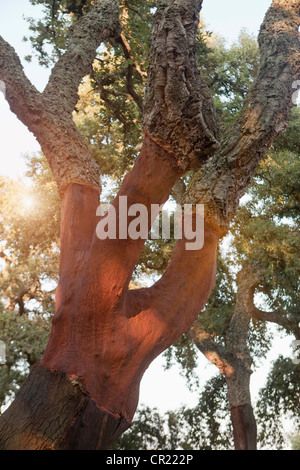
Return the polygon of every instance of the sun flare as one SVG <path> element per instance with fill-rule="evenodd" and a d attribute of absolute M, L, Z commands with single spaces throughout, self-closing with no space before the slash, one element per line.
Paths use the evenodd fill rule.
<path fill-rule="evenodd" d="M 36 205 L 36 200 L 34 196 L 32 195 L 25 195 L 25 197 L 23 199 L 23 208 L 29 211 L 34 209 L 34 208 Z"/>

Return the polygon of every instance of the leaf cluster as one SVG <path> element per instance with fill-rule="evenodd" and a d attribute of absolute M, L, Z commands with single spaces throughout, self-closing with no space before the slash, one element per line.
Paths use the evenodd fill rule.
<path fill-rule="evenodd" d="M 50 330 L 50 319 L 54 312 L 54 293 L 58 278 L 60 215 L 60 202 L 56 186 L 44 157 L 38 154 L 28 159 L 27 181 L 1 179 L 0 184 L 0 327 L 0 340 L 5 343 L 6 351 L 6 362 L 0 366 L 0 406 L 4 405 L 15 393 L 25 378 L 30 367 L 39 360 L 44 350 Z"/>
<path fill-rule="evenodd" d="M 37 316 L 29 317 L 25 315 L 21 317 L 10 312 L 0 312 L 0 336 L 5 345 L 6 360 L 5 364 L 0 365 L 0 412 L 2 406 L 6 404 L 8 399 L 12 398 L 19 388 L 28 374 L 29 368 L 39 361 L 46 345 L 50 331 L 50 324 L 48 319 Z"/>
<path fill-rule="evenodd" d="M 268 446 L 272 448 L 282 449 L 285 437 L 283 430 L 284 428 L 284 419 L 290 418 L 294 424 L 294 431 L 299 433 L 300 429 L 300 404 L 299 400 L 300 392 L 300 370 L 299 365 L 294 364 L 290 358 L 285 358 L 281 356 L 274 362 L 265 386 L 260 390 L 259 397 L 256 407 L 256 412 L 259 422 L 259 439 L 262 445 Z"/>
<path fill-rule="evenodd" d="M 147 407 L 140 406 L 135 419 L 130 429 L 123 434 L 114 445 L 112 449 L 129 450 L 189 450 L 193 449 L 198 450 L 219 450 L 232 448 L 233 444 L 229 426 L 229 412 L 226 405 L 226 387 L 223 377 L 219 376 L 211 379 L 206 385 L 199 397 L 199 402 L 196 407 L 192 408 L 183 407 L 176 411 L 161 413 L 156 409 L 152 410 Z"/>
<path fill-rule="evenodd" d="M 35 306 L 30 310 L 53 313 L 54 298 L 53 289 L 57 282 L 59 255 L 60 203 L 58 193 L 49 168 L 42 156 L 36 155 L 30 161 L 30 167 L 27 175 L 31 178 L 31 184 L 26 185 L 25 182 L 2 179 L 0 183 L 0 234 L 1 240 L 0 247 L 2 262 L 2 270 L 0 274 L 1 292 L 2 301 L 14 310 L 14 305 L 19 304 L 19 315 L 26 312 L 24 302 L 35 299 Z"/>

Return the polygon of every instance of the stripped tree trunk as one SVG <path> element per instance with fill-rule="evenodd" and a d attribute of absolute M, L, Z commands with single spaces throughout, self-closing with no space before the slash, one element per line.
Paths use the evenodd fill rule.
<path fill-rule="evenodd" d="M 265 20 L 261 34 L 262 63 L 256 83 L 250 94 L 245 112 L 226 142 L 219 144 L 209 91 L 195 65 L 195 39 L 202 0 L 159 0 L 154 18 L 148 82 L 144 107 L 144 144 L 133 168 L 126 177 L 113 204 L 118 215 L 120 196 L 127 196 L 128 207 L 139 202 L 148 208 L 153 204 L 163 204 L 168 198 L 174 184 L 186 171 L 204 166 L 201 176 L 196 172 L 191 188 L 186 197 L 188 202 L 208 204 L 204 229 L 205 241 L 202 250 L 186 251 L 184 238 L 178 241 L 169 266 L 160 280 L 148 289 L 128 290 L 129 282 L 145 241 L 121 238 L 100 240 L 96 234 L 96 212 L 100 199 L 99 170 L 72 121 L 72 113 L 77 100 L 77 90 L 83 76 L 89 73 L 99 44 L 109 38 L 119 36 L 118 0 L 102 0 L 74 26 L 67 51 L 56 63 L 44 93 L 39 93 L 24 75 L 20 62 L 13 49 L 0 37 L 0 78 L 6 84 L 6 97 L 12 110 L 35 135 L 50 164 L 62 198 L 62 215 L 60 279 L 56 295 L 56 312 L 49 341 L 41 361 L 33 370 L 11 406 L 0 418 L 0 449 L 104 449 L 129 426 L 137 407 L 140 381 L 149 364 L 189 328 L 206 302 L 215 284 L 217 246 L 258 163 L 287 118 L 291 106 L 292 84 L 297 77 L 299 62 L 298 24 L 299 20 L 299 2 L 274 0 Z"/>

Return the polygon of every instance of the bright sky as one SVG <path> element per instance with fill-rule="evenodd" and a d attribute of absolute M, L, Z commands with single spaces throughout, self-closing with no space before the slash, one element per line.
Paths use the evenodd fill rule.
<path fill-rule="evenodd" d="M 237 38 L 241 28 L 246 27 L 248 31 L 257 35 L 258 31 L 271 0 L 252 0 L 248 2 L 236 0 L 204 0 L 202 14 L 206 23 L 212 31 L 220 34 L 230 42 Z M 146 373 L 141 386 L 140 402 L 162 410 L 175 409 L 185 402 L 192 406 L 197 402 L 197 393 L 192 394 L 188 390 L 183 379 L 179 375 L 177 368 L 168 372 L 162 371 L 162 360 L 159 358 L 151 365 Z M 0 35 L 16 49 L 24 65 L 25 71 L 28 77 L 38 89 L 42 91 L 47 81 L 48 71 L 38 66 L 35 62 L 28 64 L 22 59 L 31 52 L 28 43 L 22 42 L 22 37 L 28 33 L 27 25 L 22 16 L 35 16 L 38 9 L 30 4 L 29 0 L 15 0 L 8 2 L 2 0 L 0 8 Z M 35 139 L 10 111 L 1 92 L 0 94 L 0 134 L 1 140 L 0 173 L 12 176 L 22 175 L 24 171 L 24 162 L 21 154 L 37 151 L 39 147 Z M 199 354 L 199 365 L 198 372 L 200 380 L 200 384 L 204 384 L 206 378 L 214 374 L 216 369 L 204 357 Z M 253 377 L 252 381 L 254 393 L 256 393 L 258 386 L 265 377 L 267 371 L 263 366 Z M 287 347 L 288 341 L 284 340 L 279 344 L 280 350 Z M 272 351 L 270 358 L 275 357 Z"/>

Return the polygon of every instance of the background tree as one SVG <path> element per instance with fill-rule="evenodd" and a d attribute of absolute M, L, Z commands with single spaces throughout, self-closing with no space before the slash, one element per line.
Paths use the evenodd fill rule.
<path fill-rule="evenodd" d="M 196 407 L 192 408 L 185 407 L 162 414 L 155 410 L 151 410 L 147 407 L 143 407 L 138 410 L 136 417 L 131 428 L 122 435 L 114 444 L 112 448 L 124 450 L 137 449 L 154 449 L 160 450 L 181 449 L 188 450 L 192 449 L 201 450 L 227 450 L 232 447 L 232 433 L 228 421 L 228 411 L 226 408 L 226 389 L 224 386 L 223 376 L 215 377 L 208 381 L 199 396 L 199 401 Z"/>
<path fill-rule="evenodd" d="M 50 330 L 50 321 L 55 309 L 54 295 L 58 280 L 59 248 L 60 204 L 56 186 L 44 157 L 38 155 L 27 158 L 28 169 L 26 185 L 23 181 L 1 179 L 0 223 L 1 239 L 1 252 L 2 266 L 0 277 L 1 305 L 0 322 L 1 340 L 6 344 L 6 362 L 0 368 L 1 385 L 0 406 L 5 405 L 14 395 L 28 374 L 31 367 L 39 361 L 46 346 Z"/>
<path fill-rule="evenodd" d="M 299 258 L 298 253 L 299 223 L 299 143 L 298 132 L 294 132 L 299 126 L 299 109 L 292 113 L 291 124 L 274 144 L 268 156 L 261 164 L 247 195 L 247 201 L 240 208 L 230 230 L 232 251 L 219 263 L 218 280 L 214 293 L 201 314 L 190 330 L 192 339 L 201 352 L 215 365 L 226 378 L 228 390 L 229 407 L 234 410 L 232 417 L 236 448 L 244 448 L 248 446 L 247 439 L 253 439 L 252 446 L 256 447 L 256 425 L 251 405 L 250 386 L 250 377 L 256 361 L 264 357 L 273 342 L 266 325 L 269 322 L 277 325 L 284 334 L 299 339 Z M 297 402 L 299 393 L 298 366 L 292 363 L 292 359 L 284 360 L 279 358 L 270 374 L 269 383 L 262 391 L 256 410 L 261 431 L 259 440 L 264 444 L 281 446 L 283 442 L 282 425 L 278 426 L 289 411 L 296 420 L 300 420 Z M 191 371 L 197 362 L 191 345 L 186 353 L 181 339 L 180 344 L 172 347 L 168 352 L 170 364 L 173 357 L 179 358 L 183 367 L 189 366 L 188 376 L 192 375 Z M 243 431 L 239 419 L 234 413 L 244 407 L 248 408 L 252 418 Z M 257 307 L 257 296 L 263 294 L 264 307 Z M 275 378 L 280 374 L 280 382 Z"/>
<path fill-rule="evenodd" d="M 44 92 L 39 94 L 25 77 L 14 51 L 1 38 L 1 78 L 6 84 L 6 96 L 11 108 L 36 136 L 47 158 L 63 201 L 61 239 L 60 278 L 56 296 L 56 311 L 49 341 L 41 362 L 32 371 L 13 404 L 1 417 L 0 433 L 2 448 L 103 448 L 120 433 L 132 418 L 137 404 L 139 382 L 145 369 L 151 361 L 184 333 L 207 300 L 214 283 L 218 239 L 226 232 L 229 223 L 257 165 L 286 120 L 291 106 L 290 93 L 299 65 L 299 46 L 298 35 L 299 5 L 292 0 L 286 4 L 274 1 L 266 16 L 259 39 L 261 59 L 256 80 L 247 98 L 247 105 L 220 147 L 208 87 L 197 71 L 194 52 L 200 2 L 158 2 L 154 19 L 143 113 L 143 128 L 145 136 L 142 149 L 131 171 L 126 177 L 114 202 L 117 207 L 120 195 L 126 195 L 129 203 L 160 204 L 166 201 L 176 181 L 186 172 L 202 166 L 202 170 L 193 175 L 185 201 L 206 203 L 205 243 L 202 250 L 193 253 L 184 251 L 184 240 L 177 243 L 170 263 L 162 278 L 149 289 L 128 290 L 129 281 L 145 241 L 99 240 L 94 236 L 96 208 L 99 202 L 99 168 L 71 119 L 71 114 L 77 102 L 77 89 L 83 77 L 90 72 L 97 48 L 102 41 L 120 36 L 117 2 L 102 1 L 85 13 L 74 11 L 74 20 L 79 19 L 71 28 L 66 51 L 57 61 Z M 37 441 L 36 426 L 41 434 Z M 276 84 L 269 77 L 277 77 Z M 278 34 L 278 22 L 282 28 Z"/>

